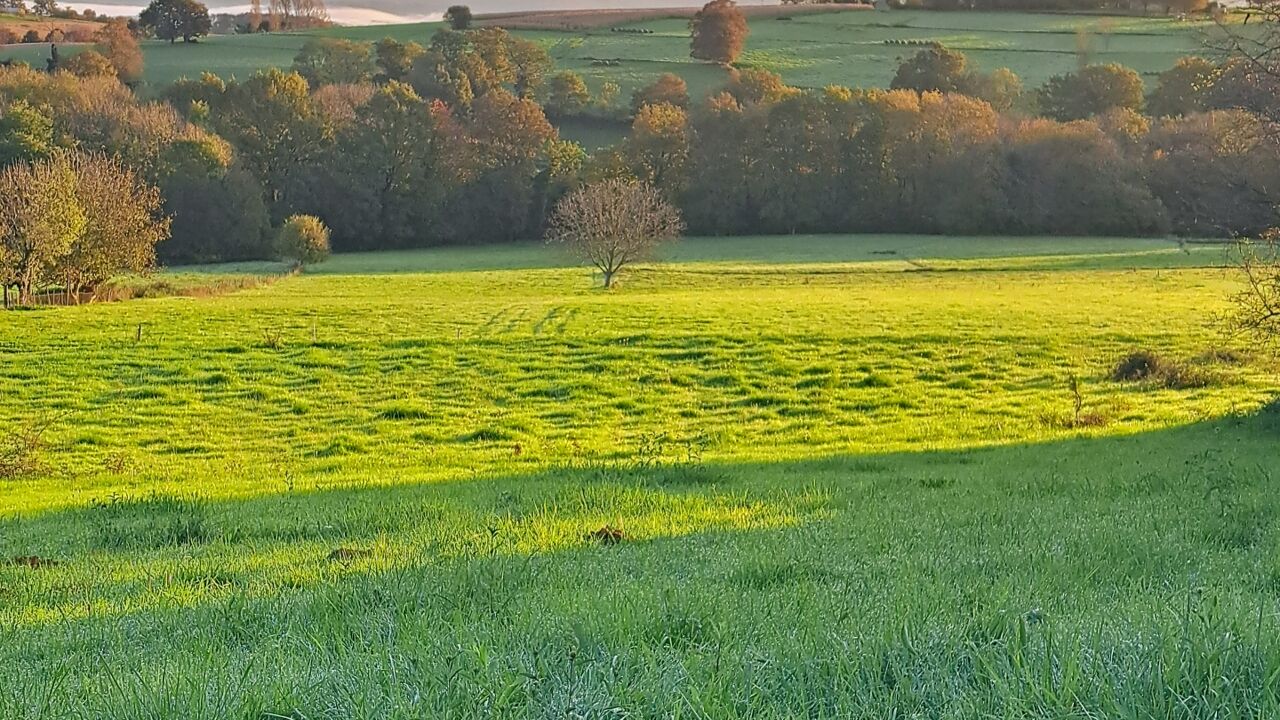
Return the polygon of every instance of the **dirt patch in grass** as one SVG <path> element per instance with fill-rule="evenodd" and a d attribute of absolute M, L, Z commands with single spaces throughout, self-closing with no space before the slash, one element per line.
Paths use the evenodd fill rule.
<path fill-rule="evenodd" d="M 604 526 L 587 534 L 586 540 L 604 545 L 616 545 L 630 538 L 619 528 L 612 526 Z"/>
<path fill-rule="evenodd" d="M 333 550 L 325 559 L 329 562 L 348 563 L 363 559 L 371 558 L 373 554 L 372 550 L 354 548 L 340 547 Z"/>
<path fill-rule="evenodd" d="M 9 565 L 31 568 L 29 569 L 41 569 L 55 567 L 61 564 L 59 561 L 34 555 L 28 556 L 17 556 L 9 559 Z"/>

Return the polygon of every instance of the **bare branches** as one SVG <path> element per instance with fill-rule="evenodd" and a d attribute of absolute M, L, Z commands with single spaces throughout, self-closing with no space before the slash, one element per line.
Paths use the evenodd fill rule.
<path fill-rule="evenodd" d="M 1226 319 L 1231 330 L 1261 343 L 1274 345 L 1280 338 L 1280 229 L 1272 228 L 1255 241 L 1243 241 L 1237 245 L 1237 263 L 1245 283 L 1245 288 L 1232 297 L 1236 310 Z"/>
<path fill-rule="evenodd" d="M 684 225 L 677 210 L 663 199 L 660 193 L 650 185 L 622 179 L 609 179 L 578 189 L 561 200 L 556 207 L 547 235 L 548 242 L 564 244 L 580 257 L 601 271 L 605 287 L 610 287 L 614 277 L 623 267 L 646 258 L 658 244 L 678 237 L 684 231 Z"/>
<path fill-rule="evenodd" d="M 1214 80 L 1220 104 L 1253 112 L 1267 119 L 1273 130 L 1280 129 L 1280 22 L 1280 2 L 1273 0 L 1248 9 L 1249 25 L 1236 28 L 1218 18 L 1218 34 L 1205 44 L 1219 55 L 1221 64 Z"/>

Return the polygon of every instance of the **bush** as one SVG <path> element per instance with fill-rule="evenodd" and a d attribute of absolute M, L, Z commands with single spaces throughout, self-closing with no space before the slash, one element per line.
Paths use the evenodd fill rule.
<path fill-rule="evenodd" d="M 294 215 L 286 219 L 279 233 L 278 248 L 282 259 L 294 261 L 299 267 L 320 262 L 328 258 L 330 250 L 329 241 L 330 231 L 319 218 L 309 215 Z"/>
<path fill-rule="evenodd" d="M 39 457 L 44 444 L 43 435 L 50 423 L 41 423 L 27 422 L 5 429 L 0 436 L 0 480 L 14 480 L 37 474 L 45 469 Z"/>
<path fill-rule="evenodd" d="M 1112 371 L 1111 380 L 1118 382 L 1150 382 L 1168 389 L 1189 389 L 1206 387 L 1214 383 L 1215 378 L 1206 371 L 1178 362 L 1167 359 L 1149 350 L 1137 350 L 1124 357 Z"/>
<path fill-rule="evenodd" d="M 1111 379 L 1118 382 L 1135 382 L 1147 380 L 1156 377 L 1166 362 L 1160 356 L 1150 350 L 1139 350 L 1131 353 L 1122 359 L 1112 372 Z"/>

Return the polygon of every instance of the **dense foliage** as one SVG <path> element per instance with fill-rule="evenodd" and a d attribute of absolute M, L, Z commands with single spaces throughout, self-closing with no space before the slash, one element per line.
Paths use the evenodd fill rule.
<path fill-rule="evenodd" d="M 10 287 L 17 291 L 17 303 L 30 303 L 34 292 L 56 285 L 72 299 L 123 272 L 141 272 L 154 264 L 156 244 L 167 237 L 169 222 L 161 217 L 159 193 L 118 162 L 100 154 L 58 152 L 49 158 L 11 165 L 0 173 L 0 279 L 8 305 Z"/>
<path fill-rule="evenodd" d="M 746 17 L 733 0 L 712 0 L 695 14 L 691 22 L 691 54 L 693 58 L 727 64 L 734 62 L 743 50 L 749 29 Z"/>
<path fill-rule="evenodd" d="M 314 215 L 330 230 L 334 251 L 498 242 L 543 235 L 549 211 L 564 194 L 584 183 L 613 178 L 644 181 L 677 207 L 694 233 L 899 232 L 1008 234 L 1251 235 L 1273 225 L 1280 192 L 1280 118 L 1269 75 L 1243 59 L 1220 64 L 1190 57 L 1159 77 L 1148 95 L 1138 74 L 1117 65 L 1085 66 L 1029 91 L 1006 68 L 984 73 L 956 51 L 930 45 L 904 60 L 890 90 L 799 89 L 763 69 L 736 69 L 723 89 L 694 100 L 682 78 L 669 74 L 635 92 L 627 109 L 614 104 L 618 87 L 604 87 L 596 98 L 578 74 L 555 71 L 544 48 L 494 27 L 439 31 L 426 45 L 387 39 L 372 44 L 314 37 L 298 52 L 292 72 L 272 70 L 230 82 L 211 75 L 176 83 L 163 91 L 163 102 L 144 102 L 117 81 L 136 77 L 135 45 L 123 26 L 104 32 L 99 54 L 88 53 L 53 76 L 17 68 L 0 71 L 0 164 L 37 161 L 66 149 L 107 153 L 158 189 L 173 235 L 157 249 L 164 263 L 273 258 L 278 225 L 291 215 Z M 605 94 L 615 117 L 628 114 L 631 127 L 624 141 L 589 158 L 580 146 L 560 140 L 550 118 L 589 118 L 604 112 Z"/>

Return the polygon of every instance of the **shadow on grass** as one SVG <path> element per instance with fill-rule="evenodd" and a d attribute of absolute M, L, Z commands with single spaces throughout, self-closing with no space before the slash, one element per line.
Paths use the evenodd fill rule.
<path fill-rule="evenodd" d="M 1038 521 L 1047 530 L 1068 531 L 1083 513 L 1097 513 L 1095 520 L 1147 506 L 1177 520 L 1177 528 L 1205 525 L 1207 546 L 1244 551 L 1269 534 L 1276 505 L 1258 493 L 1270 489 L 1274 443 L 1280 439 L 1280 404 L 1255 414 L 1138 435 L 957 451 L 831 457 L 789 462 L 636 464 L 625 459 L 589 462 L 526 474 L 473 480 L 295 492 L 229 500 L 148 494 L 114 495 L 85 506 L 0 521 L 0 558 L 35 557 L 57 560 L 59 570 L 114 596 L 113 587 L 136 599 L 152 590 L 120 580 L 148 575 L 148 567 L 195 567 L 195 595 L 224 594 L 246 588 L 300 588 L 351 572 L 418 566 L 498 555 L 527 555 L 591 549 L 594 535 L 606 529 L 619 531 L 630 545 L 696 534 L 871 523 L 890 536 L 916 528 L 927 518 L 979 533 L 1004 525 L 1031 533 Z M 31 602 L 52 611 L 72 596 L 54 591 Z M 340 549 L 357 551 L 341 568 L 325 567 L 325 557 Z M 0 576 L 21 583 L 33 576 L 20 568 L 0 566 Z M 229 581 L 202 587 L 201 571 Z"/>
<path fill-rule="evenodd" d="M 0 568 L 0 663 L 18 674 L 0 693 L 8 717 L 31 716 L 32 701 L 9 690 L 72 667 L 58 707 L 84 715 L 217 717 L 383 717 L 402 713 L 465 717 L 605 717 L 613 707 L 644 715 L 884 717 L 886 709 L 927 717 L 1265 717 L 1280 707 L 1272 683 L 1280 668 L 1274 447 L 1280 438 L 1280 411 L 1271 410 L 1143 435 L 969 451 L 831 458 L 798 462 L 640 468 L 573 468 L 482 481 L 291 494 L 225 502 L 142 497 L 4 522 L 0 542 L 6 554 L 55 554 L 67 562 L 54 568 Z M 617 542 L 600 542 L 603 526 L 618 530 Z"/>

